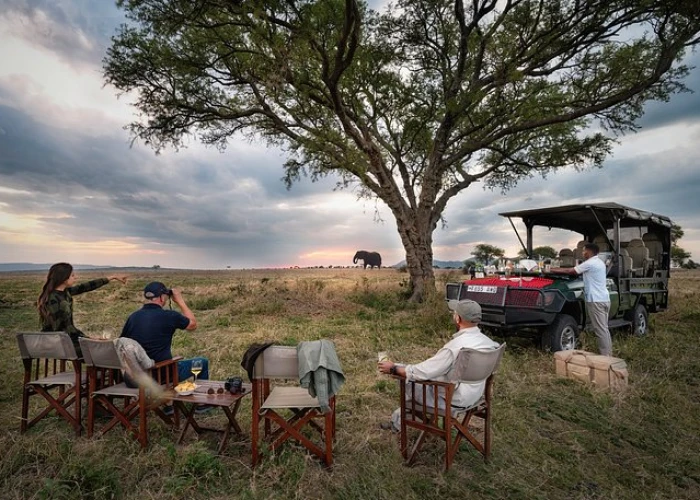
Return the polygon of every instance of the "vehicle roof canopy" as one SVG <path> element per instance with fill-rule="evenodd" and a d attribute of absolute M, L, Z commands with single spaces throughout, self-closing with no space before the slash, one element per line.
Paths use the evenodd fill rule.
<path fill-rule="evenodd" d="M 515 217 L 521 217 L 526 226 L 541 226 L 561 228 L 583 233 L 594 234 L 600 231 L 598 221 L 607 229 L 612 228 L 615 220 L 619 218 L 621 227 L 632 227 L 644 225 L 655 225 L 670 230 L 672 222 L 668 217 L 650 212 L 637 209 L 610 202 L 583 204 L 524 210 L 500 213 L 499 215 L 510 218 Z"/>

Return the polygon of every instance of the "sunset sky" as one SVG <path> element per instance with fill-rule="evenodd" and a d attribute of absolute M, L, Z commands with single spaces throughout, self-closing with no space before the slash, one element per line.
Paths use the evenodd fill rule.
<path fill-rule="evenodd" d="M 356 249 L 379 250 L 386 265 L 393 265 L 406 257 L 391 214 L 382 203 L 358 199 L 353 190 L 335 191 L 333 178 L 314 183 L 306 179 L 287 190 L 282 181 L 283 152 L 241 139 L 231 141 L 224 154 L 192 141 L 186 149 L 155 155 L 152 149 L 139 144 L 132 145 L 124 126 L 136 117 L 128 96 L 117 97 L 114 89 L 103 85 L 101 62 L 116 27 L 126 19 L 110 0 L 0 0 L 0 262 L 54 263 L 62 260 L 77 264 L 190 268 L 233 268 L 350 265 Z M 650 103 L 639 133 L 623 138 L 601 170 L 578 173 L 568 170 L 544 179 L 531 179 L 504 195 L 473 186 L 451 201 L 445 213 L 447 227 L 435 230 L 434 257 L 441 260 L 465 260 L 477 243 L 495 244 L 514 256 L 520 246 L 511 228 L 498 212 L 563 204 L 611 201 L 667 215 L 685 229 L 680 245 L 700 259 L 700 71 L 694 68 L 685 83 L 697 93 L 676 95 L 669 103 Z M 575 246 L 576 236 L 551 244 Z M 686 59 L 693 66 L 700 64 L 700 53 Z"/>

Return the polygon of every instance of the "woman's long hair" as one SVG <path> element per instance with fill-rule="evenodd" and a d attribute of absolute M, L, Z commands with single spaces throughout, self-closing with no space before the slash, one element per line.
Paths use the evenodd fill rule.
<path fill-rule="evenodd" d="M 58 263 L 51 266 L 48 273 L 47 278 L 37 302 L 38 309 L 41 319 L 48 320 L 49 313 L 47 309 L 47 304 L 49 296 L 56 288 L 69 279 L 73 271 L 73 266 L 67 263 Z"/>

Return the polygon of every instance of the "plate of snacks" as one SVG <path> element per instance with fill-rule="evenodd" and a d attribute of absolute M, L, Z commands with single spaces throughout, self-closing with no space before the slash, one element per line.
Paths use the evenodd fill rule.
<path fill-rule="evenodd" d="M 175 386 L 175 390 L 178 394 L 183 396 L 190 395 L 194 393 L 197 387 L 194 383 L 189 381 L 185 381 Z"/>

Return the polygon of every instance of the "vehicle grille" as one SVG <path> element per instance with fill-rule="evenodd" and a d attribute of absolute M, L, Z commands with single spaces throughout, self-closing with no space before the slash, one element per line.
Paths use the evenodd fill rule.
<path fill-rule="evenodd" d="M 484 306 L 510 306 L 527 308 L 532 307 L 543 308 L 543 295 L 539 289 L 552 284 L 553 280 L 545 278 L 531 277 L 533 278 L 512 278 L 508 280 L 497 278 L 486 278 L 473 280 L 463 283 L 467 293 L 463 293 L 463 298 L 471 299 Z"/>

